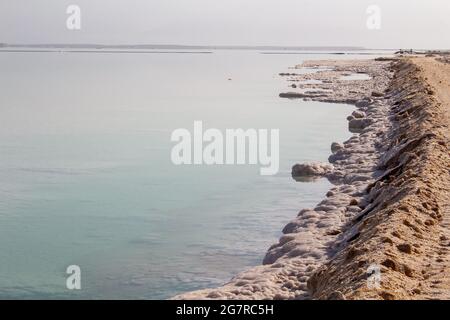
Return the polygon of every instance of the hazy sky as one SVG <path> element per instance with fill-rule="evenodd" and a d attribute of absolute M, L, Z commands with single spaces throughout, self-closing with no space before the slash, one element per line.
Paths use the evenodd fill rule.
<path fill-rule="evenodd" d="M 93 43 L 116 44 L 183 44 L 206 45 L 238 45 L 333 46 L 346 45 L 379 48 L 450 48 L 450 0 L 237 0 L 31 0 L 0 0 L 0 42 L 17 43 Z M 66 28 L 66 8 L 73 3 L 81 8 L 81 30 L 71 31 Z M 381 9 L 381 30 L 369 30 L 366 25 L 368 15 L 365 11 L 369 5 L 378 5 Z"/>

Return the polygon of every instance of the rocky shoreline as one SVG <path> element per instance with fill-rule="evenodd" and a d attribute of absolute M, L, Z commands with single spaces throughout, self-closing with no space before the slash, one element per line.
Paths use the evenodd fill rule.
<path fill-rule="evenodd" d="M 442 216 L 442 194 L 425 176 L 420 187 L 413 188 L 419 179 L 418 174 L 410 166 L 422 167 L 440 175 L 433 178 L 446 188 L 444 194 L 448 194 L 448 147 L 442 133 L 432 131 L 428 126 L 420 130 L 430 111 L 424 107 L 430 105 L 431 89 L 419 75 L 416 67 L 407 59 L 310 61 L 294 68 L 311 72 L 282 74 L 290 84 L 291 92 L 281 93 L 279 97 L 356 105 L 356 110 L 348 117 L 350 131 L 355 134 L 343 144 L 333 142 L 328 164 L 310 163 L 294 165 L 292 173 L 296 179 L 312 179 L 323 176 L 336 184 L 315 208 L 302 209 L 296 218 L 283 228 L 283 236 L 268 251 L 261 266 L 254 267 L 238 275 L 222 287 L 191 292 L 174 297 L 174 299 L 351 299 L 368 298 L 375 299 L 408 298 L 425 295 L 426 290 L 417 283 L 424 273 L 411 267 L 411 263 L 421 259 L 422 241 L 427 239 L 431 250 L 440 246 L 427 229 L 437 225 Z M 367 283 L 372 265 L 378 267 L 381 273 L 381 288 L 368 288 Z M 428 160 L 427 148 L 443 152 L 437 155 L 441 163 L 414 163 Z M 394 222 L 398 224 L 398 229 L 391 226 Z M 405 262 L 409 258 L 415 258 L 409 263 Z M 446 130 L 442 124 L 438 130 Z M 420 153 L 414 152 L 418 148 L 422 148 Z M 420 208 L 411 205 L 417 202 Z M 417 276 L 417 281 L 410 280 Z"/>

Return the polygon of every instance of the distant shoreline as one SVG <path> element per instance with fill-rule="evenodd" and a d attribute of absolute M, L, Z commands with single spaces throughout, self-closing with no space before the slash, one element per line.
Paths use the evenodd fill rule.
<path fill-rule="evenodd" d="M 390 49 L 368 49 L 363 47 L 353 46 L 250 46 L 228 45 L 162 45 L 154 44 L 132 45 L 115 45 L 93 44 L 16 44 L 0 43 L 0 48 L 30 48 L 63 49 L 93 49 L 118 50 L 122 49 L 139 50 L 214 50 L 258 50 L 269 51 L 267 50 L 294 51 L 296 50 L 301 51 L 307 50 L 322 51 L 354 51 L 377 50 L 392 50 Z"/>
<path fill-rule="evenodd" d="M 320 50 L 311 51 L 308 49 L 296 50 L 288 51 L 284 49 L 278 49 L 281 51 L 274 51 L 274 49 L 250 48 L 241 49 L 225 48 L 211 48 L 207 51 L 195 48 L 186 48 L 182 50 L 174 48 L 170 48 L 163 50 L 159 49 L 127 48 L 95 48 L 49 47 L 37 46 L 33 47 L 21 46 L 0 46 L 0 53 L 100 53 L 113 54 L 117 53 L 132 54 L 212 54 L 216 51 L 231 51 L 235 50 L 240 51 L 248 50 L 249 51 L 259 51 L 258 54 L 269 55 L 369 55 L 380 56 L 380 50 L 372 52 L 372 50 L 368 50 L 369 52 L 363 52 L 355 50 L 345 50 L 341 51 L 333 50 Z M 387 53 L 393 53 L 395 50 L 381 50 Z"/>
<path fill-rule="evenodd" d="M 66 50 L 50 49 L 46 50 L 44 49 L 38 50 L 34 49 L 28 50 L 21 49 L 9 50 L 11 49 L 4 50 L 0 49 L 0 54 L 1 52 L 12 53 L 95 53 L 99 54 L 104 53 L 119 53 L 142 54 L 212 54 L 212 51 L 146 51 L 116 50 Z"/>

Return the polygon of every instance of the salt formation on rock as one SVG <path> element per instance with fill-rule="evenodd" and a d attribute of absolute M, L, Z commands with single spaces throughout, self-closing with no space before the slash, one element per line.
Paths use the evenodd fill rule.
<path fill-rule="evenodd" d="M 351 117 L 362 122 L 354 125 L 359 133 L 354 135 L 342 145 L 333 145 L 333 154 L 329 157 L 330 164 L 300 164 L 292 169 L 298 174 L 315 175 L 323 175 L 335 182 L 336 186 L 329 191 L 326 198 L 314 208 L 301 210 L 296 218 L 283 229 L 283 236 L 268 251 L 261 266 L 257 266 L 239 274 L 222 287 L 197 291 L 178 295 L 175 299 L 311 299 L 308 283 L 309 278 L 358 234 L 356 230 L 348 232 L 347 226 L 369 204 L 366 189 L 372 183 L 384 172 L 377 167 L 380 157 L 386 150 L 386 145 L 382 142 L 389 128 L 388 111 L 389 107 L 383 97 L 374 96 L 372 92 L 384 92 L 387 88 L 392 75 L 389 61 L 361 60 L 346 61 L 319 61 L 307 62 L 295 68 L 309 68 L 318 72 L 306 74 L 291 73 L 282 75 L 288 77 L 288 81 L 297 83 L 296 89 L 304 91 L 280 94 L 281 97 L 298 98 L 327 102 L 354 104 L 358 111 Z M 341 75 L 363 72 L 370 76 L 370 80 L 341 80 Z"/>
<path fill-rule="evenodd" d="M 306 163 L 304 164 L 297 164 L 293 166 L 292 171 L 292 176 L 295 177 L 321 176 L 323 176 L 329 173 L 333 170 L 333 166 L 329 164 L 323 163 Z"/>
<path fill-rule="evenodd" d="M 285 75 L 290 82 L 295 82 L 297 91 L 279 95 L 284 97 L 318 101 L 354 104 L 357 108 L 348 119 L 353 136 L 341 145 L 333 142 L 329 164 L 298 164 L 293 167 L 293 173 L 305 176 L 325 176 L 336 184 L 327 194 L 325 199 L 314 208 L 301 210 L 296 218 L 283 228 L 283 236 L 268 251 L 261 266 L 255 267 L 238 275 L 222 287 L 191 292 L 174 298 L 183 299 L 450 299 L 450 133 L 449 104 L 450 66 L 444 58 L 423 58 L 382 59 L 350 61 L 323 61 L 307 62 L 297 68 L 307 67 L 318 71 L 307 75 L 293 73 Z M 368 286 L 369 272 L 375 268 L 381 272 L 378 286 Z M 370 76 L 370 80 L 342 80 L 342 76 L 350 73 L 364 73 Z"/>

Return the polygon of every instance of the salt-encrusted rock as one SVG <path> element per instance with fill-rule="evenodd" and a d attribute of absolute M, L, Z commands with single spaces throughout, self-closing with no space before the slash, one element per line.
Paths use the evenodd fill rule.
<path fill-rule="evenodd" d="M 352 132 L 359 132 L 359 130 L 361 130 L 365 128 L 372 123 L 372 120 L 363 118 L 365 119 L 353 119 L 349 121 L 349 130 Z"/>
<path fill-rule="evenodd" d="M 313 212 L 313 209 L 307 208 L 305 209 L 303 209 L 299 211 L 298 215 L 299 217 L 304 215 L 308 215 L 306 214 Z"/>
<path fill-rule="evenodd" d="M 365 113 L 361 111 L 357 110 L 356 110 L 354 111 L 353 111 L 352 115 L 353 117 L 358 119 L 359 118 L 363 118 L 365 117 Z"/>
<path fill-rule="evenodd" d="M 328 298 L 330 300 L 346 300 L 345 296 L 341 293 L 343 292 L 338 291 L 334 291 L 333 294 L 332 292 Z"/>
<path fill-rule="evenodd" d="M 371 95 L 374 97 L 382 97 L 385 95 L 382 93 L 377 91 L 373 91 Z"/>
<path fill-rule="evenodd" d="M 348 205 L 347 210 L 348 212 L 357 213 L 361 211 L 362 210 L 359 206 L 353 205 L 349 206 Z"/>
<path fill-rule="evenodd" d="M 358 110 L 348 119 L 362 128 L 341 146 L 335 143 L 332 147 L 332 154 L 328 160 L 334 164 L 298 164 L 292 168 L 292 173 L 305 175 L 295 180 L 319 179 L 324 176 L 336 185 L 327 193 L 327 197 L 312 209 L 301 210 L 296 218 L 283 229 L 284 234 L 277 243 L 270 247 L 264 259 L 264 266 L 257 266 L 238 275 L 222 287 L 217 289 L 207 289 L 182 295 L 175 298 L 191 299 L 307 299 L 314 295 L 317 290 L 314 286 L 308 289 L 310 277 L 338 251 L 342 249 L 342 239 L 349 239 L 356 233 L 348 224 L 369 211 L 372 206 L 379 206 L 379 202 L 372 205 L 374 194 L 380 190 L 380 181 L 376 182 L 368 195 L 368 186 L 374 182 L 373 171 L 377 165 L 381 150 L 384 146 L 381 141 L 389 125 L 387 100 L 376 98 L 370 98 L 372 91 L 385 92 L 388 86 L 390 73 L 388 63 L 356 60 L 352 61 L 342 60 L 338 61 L 306 62 L 301 66 L 318 70 L 314 73 L 293 75 L 287 81 L 295 81 L 300 92 L 280 93 L 282 97 L 335 103 L 354 104 Z M 357 81 L 339 81 L 342 74 L 364 73 L 370 75 L 371 80 Z M 340 299 L 348 297 L 346 292 L 334 290 L 329 292 L 326 297 Z"/>
<path fill-rule="evenodd" d="M 355 103 L 357 104 L 355 104 L 357 108 L 365 108 L 369 106 L 373 101 L 372 99 L 368 98 L 366 99 L 361 100 L 357 102 Z"/>
<path fill-rule="evenodd" d="M 283 228 L 282 233 L 285 234 L 289 234 L 295 232 L 295 231 L 299 225 L 299 222 L 297 221 L 293 221 L 291 222 L 290 222 Z M 280 242 L 281 244 L 281 240 L 280 238 Z"/>
<path fill-rule="evenodd" d="M 315 162 L 317 163 L 311 163 L 297 164 L 292 167 L 292 176 L 295 177 L 322 176 L 325 175 L 333 170 L 333 166 L 329 164 Z"/>
<path fill-rule="evenodd" d="M 325 95 L 322 91 L 312 91 L 303 93 L 297 92 L 291 92 L 281 93 L 280 92 L 279 97 L 284 98 L 289 98 L 293 99 L 298 98 L 315 98 L 326 97 L 326 93 Z"/>
<path fill-rule="evenodd" d="M 331 145 L 331 149 L 332 153 L 335 153 L 340 150 L 344 148 L 342 144 L 335 142 L 334 141 Z"/>

